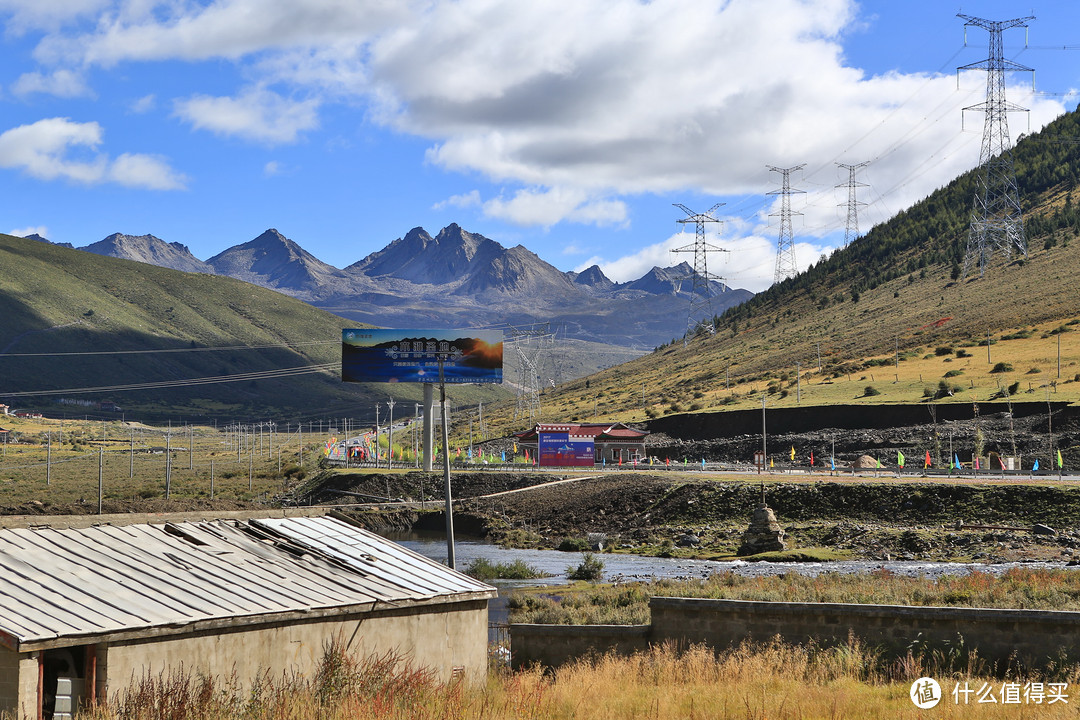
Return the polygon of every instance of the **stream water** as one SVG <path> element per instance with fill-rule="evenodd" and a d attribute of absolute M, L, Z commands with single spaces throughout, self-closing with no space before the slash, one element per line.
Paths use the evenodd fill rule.
<path fill-rule="evenodd" d="M 714 573 L 730 571 L 738 575 L 753 576 L 777 575 L 792 572 L 813 576 L 826 572 L 857 573 L 885 569 L 897 574 L 911 576 L 934 576 L 964 574 L 974 571 L 1000 573 L 1017 566 L 1034 567 L 1061 567 L 1065 563 L 944 563 L 940 562 L 856 560 L 821 562 L 765 562 L 693 560 L 678 558 L 663 558 L 615 553 L 598 554 L 604 563 L 604 580 L 608 582 L 676 578 L 705 578 Z M 455 544 L 456 567 L 461 571 L 474 560 L 482 558 L 494 563 L 508 563 L 520 560 L 549 576 L 540 580 L 513 581 L 499 580 L 497 586 L 509 588 L 518 585 L 558 585 L 568 583 L 567 572 L 575 568 L 582 560 L 582 553 L 547 550 L 504 548 L 473 538 L 459 538 Z M 439 533 L 407 533 L 387 536 L 393 540 L 424 556 L 441 563 L 447 563 L 447 549 L 445 536 Z"/>

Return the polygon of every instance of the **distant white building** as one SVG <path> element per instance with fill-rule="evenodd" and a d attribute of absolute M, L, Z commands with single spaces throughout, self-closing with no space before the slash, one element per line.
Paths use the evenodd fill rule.
<path fill-rule="evenodd" d="M 352 655 L 391 651 L 407 655 L 415 666 L 428 667 L 445 679 L 461 675 L 482 680 L 487 670 L 487 604 L 497 590 L 355 526 L 342 516 L 325 516 L 54 528 L 0 529 L 0 709 L 22 718 L 66 718 L 73 709 L 127 688 L 132 681 L 183 667 L 187 672 L 224 677 L 234 674 L 244 684 L 267 670 L 271 677 L 312 673 L 332 637 L 343 640 Z"/>

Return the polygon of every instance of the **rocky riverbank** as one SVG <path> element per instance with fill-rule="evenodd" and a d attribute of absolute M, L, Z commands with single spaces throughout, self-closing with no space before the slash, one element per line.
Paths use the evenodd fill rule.
<path fill-rule="evenodd" d="M 769 475 L 765 482 L 766 498 L 786 534 L 790 557 L 982 561 L 1043 561 L 1068 562 L 1080 555 L 1080 488 L 1066 482 L 928 480 L 924 479 L 811 477 L 799 480 Z M 703 477 L 696 474 L 611 473 L 556 485 L 546 473 L 455 473 L 454 488 L 459 527 L 466 525 L 500 543 L 537 547 L 582 547 L 601 542 L 606 549 L 690 557 L 713 558 L 734 556 L 762 492 L 759 480 Z M 428 500 L 441 500 L 440 480 L 420 473 L 401 474 L 336 473 L 323 479 L 324 484 L 362 494 L 387 493 L 419 500 L 415 492 L 422 487 Z M 353 510 L 368 526 L 441 526 L 441 505 L 435 501 L 428 510 Z M 530 488 L 525 491 L 496 495 L 504 490 Z"/>

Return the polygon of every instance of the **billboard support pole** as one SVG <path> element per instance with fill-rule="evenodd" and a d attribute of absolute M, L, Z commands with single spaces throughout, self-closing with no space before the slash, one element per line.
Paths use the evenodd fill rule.
<path fill-rule="evenodd" d="M 442 353 L 438 353 L 440 396 L 442 446 L 445 502 L 447 546 L 448 567 L 456 571 L 454 535 L 453 525 L 450 471 L 450 461 L 448 439 L 445 384 L 444 380 L 443 367 L 444 358 Z M 425 388 L 430 386 L 425 384 Z"/>
<path fill-rule="evenodd" d="M 423 452 L 423 470 L 430 473 L 433 469 L 433 383 L 423 383 L 423 436 L 422 440 Z"/>

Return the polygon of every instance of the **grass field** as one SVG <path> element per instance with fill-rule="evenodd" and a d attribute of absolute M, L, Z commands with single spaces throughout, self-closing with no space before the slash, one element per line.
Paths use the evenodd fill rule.
<path fill-rule="evenodd" d="M 430 672 L 414 668 L 392 654 L 357 660 L 334 650 L 325 656 L 320 671 L 312 678 L 265 679 L 246 692 L 236 685 L 183 674 L 165 678 L 144 678 L 83 716 L 101 720 L 126 719 L 215 720 L 229 718 L 292 719 L 506 718 L 538 720 L 653 718 L 657 720 L 696 718 L 754 720 L 811 720 L 819 718 L 1073 718 L 1076 713 L 1072 698 L 1050 702 L 1055 693 L 1067 695 L 1078 679 L 1076 668 L 1059 668 L 1045 676 L 1001 679 L 983 675 L 977 658 L 968 657 L 947 663 L 914 655 L 889 664 L 871 650 L 854 642 L 840 648 L 795 647 L 778 643 L 745 645 L 718 653 L 698 646 L 680 654 L 667 646 L 628 657 L 604 656 L 576 662 L 548 673 L 538 668 L 515 673 L 494 669 L 485 680 L 474 684 L 436 682 Z M 975 694 L 968 704 L 959 704 L 951 693 L 957 686 L 1001 692 L 1006 683 L 1017 687 L 1018 703 L 975 705 Z M 908 696 L 914 679 L 924 676 L 937 677 L 944 697 L 930 715 L 917 709 Z M 1041 683 L 1042 696 L 1031 692 L 1033 683 Z"/>
<path fill-rule="evenodd" d="M 35 511 L 69 512 L 72 505 L 85 504 L 96 510 L 100 466 L 104 503 L 111 507 L 131 501 L 165 499 L 167 484 L 170 498 L 245 502 L 269 499 L 298 482 L 315 467 L 324 439 L 305 430 L 303 439 L 296 425 L 281 428 L 272 435 L 266 428 L 243 432 L 238 449 L 236 432 L 197 426 L 171 428 L 112 422 L 46 419 L 32 420 L 4 418 L 3 426 L 18 436 L 21 442 L 4 444 L 0 461 L 0 505 L 15 510 L 32 502 Z M 301 438 L 304 444 L 303 468 L 301 464 Z"/>

